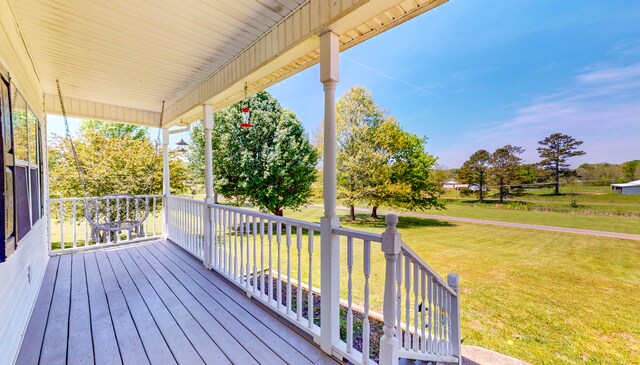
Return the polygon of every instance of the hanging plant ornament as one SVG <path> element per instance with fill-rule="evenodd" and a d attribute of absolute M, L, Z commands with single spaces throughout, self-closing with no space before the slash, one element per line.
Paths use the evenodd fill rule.
<path fill-rule="evenodd" d="M 247 98 L 247 83 L 245 83 L 245 85 L 244 89 L 245 95 L 244 100 L 245 104 L 242 108 L 242 123 L 240 124 L 241 128 L 248 129 L 252 127 L 252 125 L 249 121 L 250 115 L 250 109 L 249 102 Z"/>

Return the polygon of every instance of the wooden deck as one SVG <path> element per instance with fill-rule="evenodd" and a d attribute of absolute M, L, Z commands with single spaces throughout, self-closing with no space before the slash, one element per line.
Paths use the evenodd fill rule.
<path fill-rule="evenodd" d="M 308 339 L 278 319 L 269 311 L 250 299 L 217 274 L 205 269 L 201 263 L 172 243 L 161 241 L 154 241 L 149 243 L 109 250 L 64 255 L 51 258 L 16 364 L 202 364 L 337 364 L 335 360 L 324 353 Z"/>

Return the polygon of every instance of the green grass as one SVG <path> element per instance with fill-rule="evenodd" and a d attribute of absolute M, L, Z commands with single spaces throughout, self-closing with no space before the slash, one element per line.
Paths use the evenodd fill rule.
<path fill-rule="evenodd" d="M 530 210 L 519 210 L 509 209 L 494 202 L 479 203 L 475 202 L 464 201 L 462 202 L 450 202 L 446 206 L 446 210 L 433 210 L 425 211 L 426 214 L 483 219 L 519 223 L 536 224 L 572 228 L 598 230 L 625 233 L 640 234 L 640 217 L 608 216 L 593 214 L 585 214 L 565 212 L 542 211 Z"/>
<path fill-rule="evenodd" d="M 482 346 L 537 364 L 640 364 L 640 319 L 636 314 L 640 306 L 640 243 L 636 241 L 604 238 L 461 223 L 452 223 L 416 218 L 401 218 L 398 226 L 404 241 L 443 276 L 450 272 L 457 272 L 461 278 L 462 304 L 462 327 L 464 344 Z M 371 286 L 372 290 L 371 306 L 381 312 L 384 262 L 378 246 L 373 246 Z M 382 220 L 364 220 L 354 224 L 346 223 L 343 216 L 343 226 L 380 233 L 384 227 Z M 322 208 L 309 208 L 298 212 L 289 212 L 288 217 L 318 222 Z M 342 298 L 346 297 L 346 282 L 343 241 L 342 246 Z M 354 273 L 361 272 L 361 253 L 356 249 Z M 362 293 L 363 281 L 354 278 L 354 292 Z M 319 240 L 316 236 L 315 262 L 319 264 Z M 314 265 L 314 277 L 319 279 L 319 266 Z M 303 264 L 303 279 L 308 270 Z M 362 297 L 358 295 L 355 302 L 361 301 Z"/>

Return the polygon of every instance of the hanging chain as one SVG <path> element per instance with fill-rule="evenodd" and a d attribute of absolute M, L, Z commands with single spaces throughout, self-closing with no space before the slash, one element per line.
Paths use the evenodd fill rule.
<path fill-rule="evenodd" d="M 70 143 L 79 178 L 81 183 L 84 196 L 87 197 L 87 183 L 83 168 L 81 164 L 74 144 L 71 135 L 68 121 L 65 108 L 62 94 L 59 80 L 56 80 L 56 85 L 62 113 L 65 125 L 65 130 L 66 136 Z"/>

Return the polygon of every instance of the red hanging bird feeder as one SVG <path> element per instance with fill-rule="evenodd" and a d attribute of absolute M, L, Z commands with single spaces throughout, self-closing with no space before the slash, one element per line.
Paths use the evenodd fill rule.
<path fill-rule="evenodd" d="M 240 125 L 241 128 L 248 129 L 252 127 L 252 125 L 249 121 L 250 115 L 250 108 L 248 104 L 247 95 L 247 85 L 245 82 L 245 89 L 244 87 L 245 95 L 245 104 L 246 104 L 242 109 L 242 117 L 243 121 Z"/>

